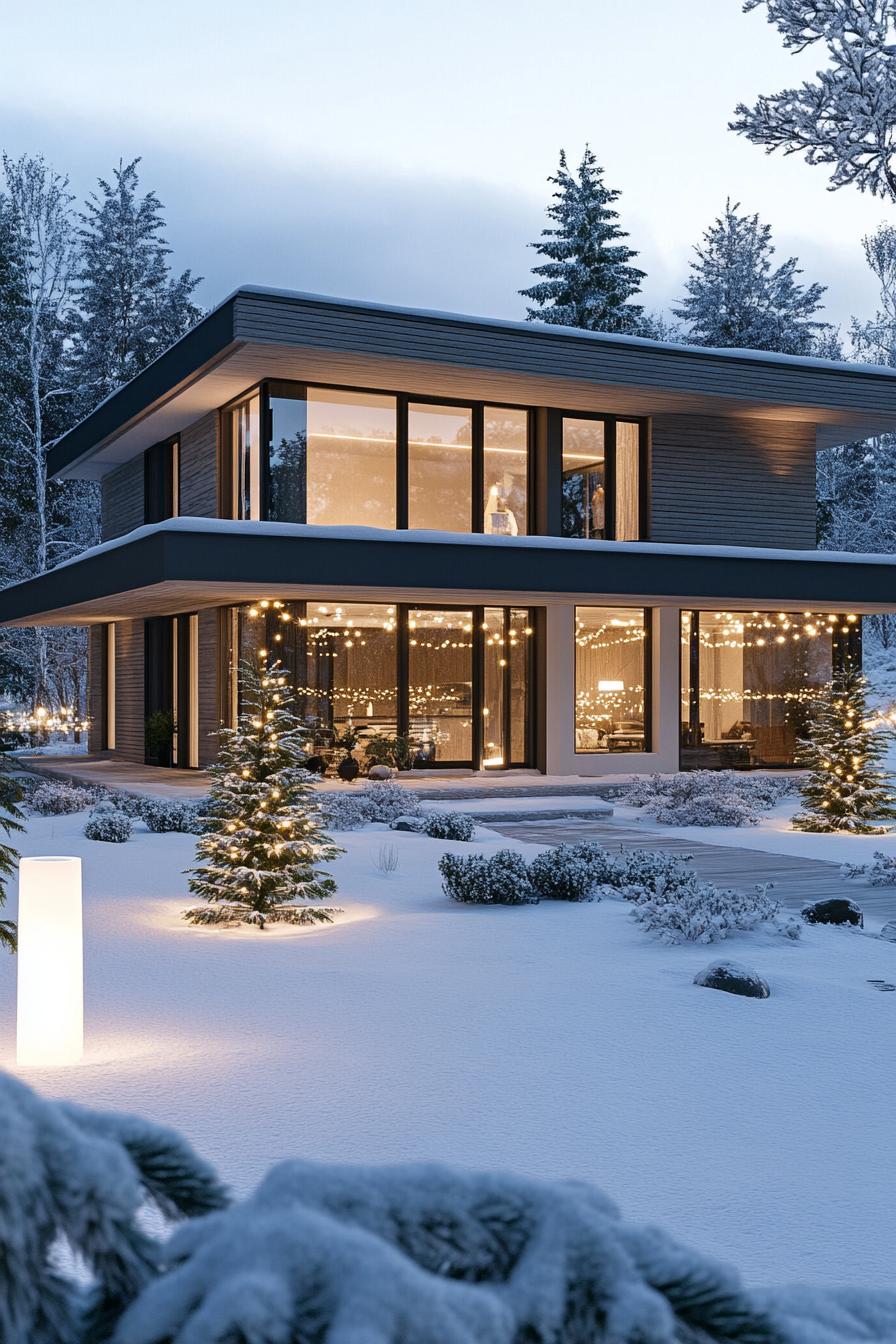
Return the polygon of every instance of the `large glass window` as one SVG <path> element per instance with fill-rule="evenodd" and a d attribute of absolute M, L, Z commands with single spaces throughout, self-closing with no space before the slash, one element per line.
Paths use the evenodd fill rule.
<path fill-rule="evenodd" d="M 483 466 L 484 504 L 483 529 L 486 534 L 520 536 L 527 532 L 528 482 L 528 413 L 524 410 L 485 406 L 483 430 Z"/>
<path fill-rule="evenodd" d="M 641 426 L 639 422 L 564 416 L 562 420 L 562 488 L 561 535 L 573 538 L 635 540 L 641 537 L 642 490 L 641 469 Z"/>
<path fill-rule="evenodd" d="M 255 394 L 230 411 L 230 439 L 232 451 L 232 474 L 234 493 L 234 516 L 241 519 L 258 519 L 262 517 L 261 492 L 261 459 L 259 443 L 260 419 L 260 396 Z"/>
<path fill-rule="evenodd" d="M 470 533 L 472 529 L 472 408 L 446 405 L 411 403 L 408 408 L 408 526 L 413 529 L 427 529 Z"/>
<path fill-rule="evenodd" d="M 857 618 L 803 613 L 694 611 L 682 613 L 681 638 L 682 661 L 681 768 L 770 768 L 794 765 L 798 740 L 805 735 L 814 705 L 831 676 L 834 644 L 851 638 L 851 631 L 858 628 Z"/>
<path fill-rule="evenodd" d="M 473 612 L 469 610 L 423 608 L 408 611 L 408 732 L 418 747 L 418 759 L 423 763 L 470 762 L 473 754 Z"/>
<path fill-rule="evenodd" d="M 646 737 L 646 707 L 649 670 L 647 656 L 647 614 L 642 608 L 576 607 L 575 658 L 576 700 L 575 709 L 575 748 L 577 752 L 642 752 L 650 749 Z"/>

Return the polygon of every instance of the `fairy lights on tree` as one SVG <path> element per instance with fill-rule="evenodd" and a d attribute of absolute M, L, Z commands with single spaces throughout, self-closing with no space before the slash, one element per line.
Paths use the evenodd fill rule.
<path fill-rule="evenodd" d="M 891 732 L 876 725 L 869 716 L 866 699 L 867 682 L 854 658 L 847 658 L 835 675 L 826 695 L 820 700 L 810 726 L 808 739 L 802 744 L 797 763 L 809 767 L 810 773 L 801 787 L 803 811 L 793 818 L 794 829 L 815 832 L 847 831 L 858 834 L 880 833 L 883 828 L 878 823 L 896 818 L 896 800 L 886 772 L 880 768 Z"/>
<path fill-rule="evenodd" d="M 249 662 L 240 665 L 240 684 L 245 707 L 234 729 L 222 729 L 218 761 L 209 769 L 213 779 L 204 830 L 197 842 L 198 865 L 188 870 L 190 890 L 208 903 L 184 912 L 184 918 L 194 924 L 255 924 L 261 931 L 269 923 L 307 924 L 332 921 L 337 909 L 294 903 L 330 899 L 336 892 L 335 880 L 316 865 L 330 861 L 342 852 L 322 830 L 318 804 L 304 767 L 306 735 L 291 707 L 292 697 L 278 664 L 258 672 Z"/>

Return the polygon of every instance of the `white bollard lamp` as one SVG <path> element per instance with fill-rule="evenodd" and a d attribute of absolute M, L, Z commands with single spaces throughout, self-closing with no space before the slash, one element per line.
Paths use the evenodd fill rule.
<path fill-rule="evenodd" d="M 81 858 L 56 856 L 20 859 L 19 870 L 17 1018 L 17 1063 L 21 1066 L 58 1066 L 79 1063 L 83 1052 L 83 951 Z"/>

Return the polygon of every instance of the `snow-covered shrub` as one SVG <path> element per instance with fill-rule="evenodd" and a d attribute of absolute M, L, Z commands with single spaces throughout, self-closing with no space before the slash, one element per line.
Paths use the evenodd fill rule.
<path fill-rule="evenodd" d="M 150 831 L 157 833 L 177 832 L 197 833 L 199 826 L 199 809 L 197 803 L 193 801 L 153 797 L 141 797 L 139 801 L 139 815 L 145 823 Z"/>
<path fill-rule="evenodd" d="M 637 849 L 633 850 L 622 850 L 616 855 L 605 860 L 605 871 L 604 882 L 618 889 L 629 899 L 637 899 L 643 894 L 669 893 L 689 883 L 694 871 L 688 867 L 686 861 L 691 855 L 676 856 L 662 851 Z"/>
<path fill-rule="evenodd" d="M 372 820 L 372 810 L 362 791 L 350 793 L 327 793 L 320 795 L 319 803 L 322 820 L 325 827 L 333 831 L 351 831 L 359 829 Z"/>
<path fill-rule="evenodd" d="M 421 831 L 430 838 L 468 842 L 472 840 L 475 828 L 474 820 L 469 814 L 444 812 L 427 814 L 422 822 Z"/>
<path fill-rule="evenodd" d="M 872 856 L 873 860 L 871 864 L 857 865 L 848 863 L 841 865 L 840 871 L 842 876 L 849 881 L 862 878 L 872 886 L 896 886 L 896 855 L 887 855 L 879 851 L 874 851 Z"/>
<path fill-rule="evenodd" d="M 440 858 L 438 867 L 443 879 L 443 889 L 450 898 L 462 903 L 519 905 L 538 903 L 538 896 L 531 885 L 526 861 L 518 851 L 503 849 L 490 856 L 476 854 L 469 856 L 445 854 Z"/>
<path fill-rule="evenodd" d="M 3 1134 L 4 1158 L 0 1181 L 0 1338 L 7 1344 L 65 1341 L 80 1344 L 109 1338 L 116 1319 L 151 1277 L 160 1272 L 165 1255 L 162 1244 L 149 1234 L 143 1214 L 148 1203 L 168 1218 L 201 1214 L 224 1205 L 224 1192 L 213 1172 L 177 1133 L 130 1116 L 89 1110 L 70 1103 L 43 1100 L 20 1081 L 0 1073 L 0 1130 Z M 60 1273 L 56 1251 L 62 1241 L 81 1260 L 89 1280 Z"/>
<path fill-rule="evenodd" d="M 100 804 L 91 813 L 84 827 L 84 835 L 88 839 L 113 843 L 123 843 L 130 838 L 132 826 L 131 817 L 109 805 L 104 807 Z"/>
<path fill-rule="evenodd" d="M 375 821 L 388 823 L 400 816 L 417 816 L 422 814 L 419 797 L 417 793 L 393 781 L 370 781 L 357 794 L 369 806 L 371 819 Z"/>
<path fill-rule="evenodd" d="M 795 939 L 800 936 L 800 925 L 796 917 L 783 913 L 780 904 L 769 897 L 767 886 L 758 886 L 750 893 L 716 887 L 691 872 L 687 880 L 665 890 L 661 879 L 654 893 L 643 892 L 635 898 L 632 915 L 648 932 L 655 933 L 664 943 L 675 944 L 687 941 L 710 943 L 726 938 L 733 932 L 750 930 L 765 924 L 771 931 Z"/>
<path fill-rule="evenodd" d="M 696 770 L 634 779 L 623 800 L 627 805 L 643 808 L 663 824 L 683 826 L 744 826 L 757 824 L 763 812 L 774 806 L 794 788 L 793 782 L 785 777 L 758 776 L 735 771 Z"/>
<path fill-rule="evenodd" d="M 98 798 L 95 790 L 53 781 L 48 781 L 41 784 L 32 792 L 29 802 L 30 808 L 41 816 L 64 815 L 71 814 L 88 809 Z"/>
<path fill-rule="evenodd" d="M 616 872 L 614 862 L 596 842 L 583 842 L 576 844 L 564 844 L 538 855 L 529 865 L 530 882 L 541 899 L 577 902 L 594 900 L 600 887 L 608 882 Z"/>

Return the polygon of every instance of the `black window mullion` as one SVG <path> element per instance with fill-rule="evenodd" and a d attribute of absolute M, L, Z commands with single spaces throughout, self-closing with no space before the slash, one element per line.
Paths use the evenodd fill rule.
<path fill-rule="evenodd" d="M 396 449 L 397 453 L 396 470 L 396 529 L 407 530 L 409 523 L 408 482 L 409 477 L 408 454 L 408 396 L 398 395 L 397 402 Z"/>
<path fill-rule="evenodd" d="M 270 515 L 270 453 L 273 431 L 271 404 L 270 384 L 264 382 L 259 389 L 259 451 L 258 455 L 260 479 L 259 484 L 259 495 L 261 516 L 266 521 Z"/>
<path fill-rule="evenodd" d="M 397 638 L 396 642 L 397 660 L 396 676 L 397 688 L 396 716 L 398 736 L 408 736 L 410 719 L 409 702 L 408 624 L 410 607 L 402 604 L 397 607 Z"/>
<path fill-rule="evenodd" d="M 472 533 L 481 533 L 484 529 L 484 408 L 482 404 L 471 407 L 472 438 L 471 529 Z"/>
<path fill-rule="evenodd" d="M 484 678 L 484 611 L 484 607 L 473 607 L 472 612 L 472 698 L 471 708 L 473 717 L 471 738 L 472 764 L 473 769 L 480 769 L 482 765 L 482 721 L 485 695 Z"/>
<path fill-rule="evenodd" d="M 615 539 L 616 533 L 616 423 L 614 419 L 606 419 L 604 423 L 605 479 L 605 539 Z"/>

